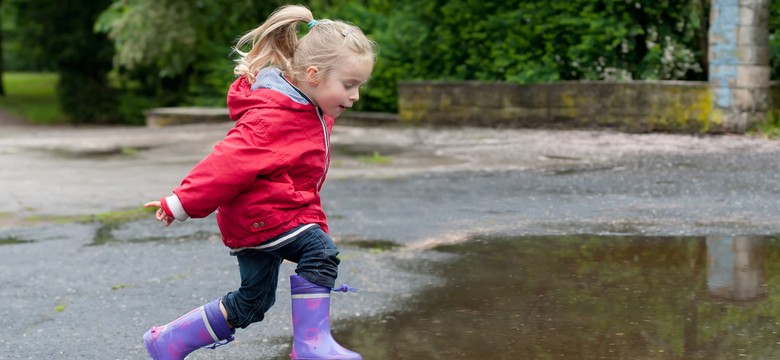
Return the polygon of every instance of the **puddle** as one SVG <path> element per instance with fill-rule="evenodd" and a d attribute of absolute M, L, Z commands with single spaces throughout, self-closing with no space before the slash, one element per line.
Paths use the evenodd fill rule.
<path fill-rule="evenodd" d="M 424 291 L 405 304 L 407 311 L 336 325 L 334 334 L 344 346 L 360 350 L 365 359 L 773 359 L 780 349 L 780 237 L 629 237 L 577 236 L 573 237 L 484 237 L 461 244 L 441 247 L 436 250 L 458 255 L 451 262 L 431 265 L 443 280 L 441 286 Z"/>

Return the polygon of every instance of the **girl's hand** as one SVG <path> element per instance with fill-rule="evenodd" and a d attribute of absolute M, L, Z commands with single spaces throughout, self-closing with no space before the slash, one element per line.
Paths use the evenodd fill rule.
<path fill-rule="evenodd" d="M 167 215 L 162 206 L 160 201 L 152 201 L 145 204 L 144 207 L 148 208 L 152 207 L 157 208 L 155 215 L 157 220 L 164 223 L 163 225 L 166 227 L 170 225 L 175 219 L 174 217 Z"/>

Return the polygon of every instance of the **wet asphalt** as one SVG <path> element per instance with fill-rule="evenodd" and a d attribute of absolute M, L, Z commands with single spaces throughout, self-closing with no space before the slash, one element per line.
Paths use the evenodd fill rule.
<path fill-rule="evenodd" d="M 400 310 L 410 298 L 441 281 L 437 276 L 410 265 L 446 261 L 452 255 L 434 250 L 439 245 L 467 242 L 476 236 L 572 235 L 577 234 L 660 236 L 780 235 L 779 142 L 738 135 L 700 136 L 660 134 L 624 134 L 607 131 L 564 131 L 480 129 L 376 128 L 337 126 L 333 133 L 334 159 L 322 194 L 332 233 L 342 250 L 339 282 L 362 289 L 356 294 L 333 295 L 332 319 L 337 336 L 340 323 Z M 89 221 L 89 216 L 136 209 L 145 202 L 169 194 L 187 172 L 226 132 L 232 124 L 202 124 L 161 128 L 49 128 L 0 125 L 0 302 L 0 359 L 144 359 L 141 336 L 151 325 L 164 323 L 238 286 L 237 264 L 221 243 L 213 217 L 162 227 L 150 217 L 117 222 Z M 263 322 L 238 331 L 235 342 L 214 351 L 197 351 L 190 359 L 249 359 L 282 358 L 289 352 L 290 332 L 288 280 L 295 264 L 284 263 L 276 303 Z"/>

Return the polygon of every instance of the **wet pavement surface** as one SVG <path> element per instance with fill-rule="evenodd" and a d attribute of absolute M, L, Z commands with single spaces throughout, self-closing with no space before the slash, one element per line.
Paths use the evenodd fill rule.
<path fill-rule="evenodd" d="M 339 281 L 361 289 L 359 293 L 334 295 L 332 313 L 334 333 L 339 341 L 364 354 L 364 359 L 588 358 L 767 358 L 777 346 L 777 259 L 780 205 L 780 143 L 741 136 L 634 135 L 591 131 L 369 128 L 336 126 L 332 140 L 336 154 L 322 195 L 333 235 L 342 250 Z M 225 133 L 230 123 L 162 128 L 35 128 L 0 125 L 0 301 L 0 359 L 55 358 L 144 359 L 141 336 L 151 325 L 164 323 L 237 287 L 238 267 L 220 241 L 213 217 L 162 227 L 137 208 L 144 202 L 167 194 Z M 275 305 L 263 321 L 237 333 L 237 341 L 213 351 L 197 351 L 189 359 L 237 359 L 286 358 L 290 344 L 289 281 L 295 264 L 284 263 Z"/>

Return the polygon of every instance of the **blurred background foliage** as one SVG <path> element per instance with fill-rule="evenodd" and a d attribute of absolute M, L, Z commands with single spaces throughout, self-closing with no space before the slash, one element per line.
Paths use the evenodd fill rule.
<path fill-rule="evenodd" d="M 359 26 L 380 45 L 380 55 L 372 78 L 355 110 L 397 112 L 397 82 L 408 80 L 474 80 L 531 83 L 571 80 L 602 80 L 665 79 L 703 81 L 707 80 L 707 30 L 710 0 L 572 0 L 564 2 L 541 0 L 428 0 L 313 0 L 304 2 L 317 18 L 345 19 Z M 55 72 L 57 101 L 68 121 L 75 123 L 108 123 L 143 124 L 143 109 L 161 106 L 224 106 L 226 89 L 233 78 L 233 45 L 240 35 L 258 26 L 274 9 L 288 1 L 212 0 L 73 0 L 66 2 L 51 0 L 0 0 L 4 72 Z M 777 20 L 770 23 L 773 79 L 779 78 L 780 49 Z M 780 0 L 772 0 L 772 20 L 780 14 Z"/>

